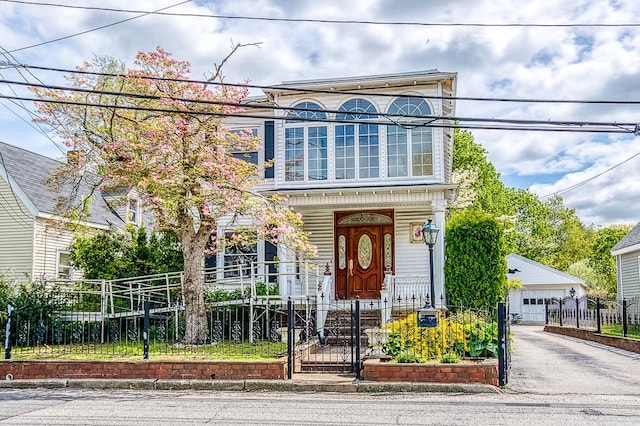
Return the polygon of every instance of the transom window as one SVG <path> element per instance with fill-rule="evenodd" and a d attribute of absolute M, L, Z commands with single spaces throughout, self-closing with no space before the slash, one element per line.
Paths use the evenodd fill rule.
<path fill-rule="evenodd" d="M 336 124 L 335 129 L 335 179 L 366 179 L 379 177 L 379 149 L 378 124 Z M 377 119 L 377 110 L 368 100 L 358 98 L 344 102 L 338 110 L 343 112 L 336 114 L 336 120 L 341 121 Z"/>
<path fill-rule="evenodd" d="M 316 122 L 308 122 L 303 119 L 314 119 L 318 120 L 327 119 L 326 114 L 317 103 L 310 102 L 302 102 L 295 105 L 289 113 L 285 125 L 285 181 L 307 181 L 326 180 L 328 176 L 327 169 L 327 127 Z"/>
<path fill-rule="evenodd" d="M 433 136 L 431 127 L 420 126 L 428 122 L 428 118 L 419 118 L 431 115 L 431 110 L 425 99 L 414 97 L 397 98 L 388 109 L 388 114 L 406 117 L 390 117 L 398 122 L 407 126 L 393 125 L 387 125 L 387 173 L 389 177 L 428 176 L 433 175 Z"/>

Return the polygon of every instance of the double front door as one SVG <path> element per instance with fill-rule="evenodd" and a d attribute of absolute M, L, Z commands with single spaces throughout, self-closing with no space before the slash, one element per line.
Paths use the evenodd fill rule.
<path fill-rule="evenodd" d="M 393 230 L 393 217 L 391 211 L 369 212 L 357 213 L 336 213 L 335 232 L 336 251 L 335 255 L 336 263 L 336 298 L 341 299 L 352 299 L 357 296 L 363 299 L 378 299 L 380 295 L 385 269 L 392 270 Z"/>

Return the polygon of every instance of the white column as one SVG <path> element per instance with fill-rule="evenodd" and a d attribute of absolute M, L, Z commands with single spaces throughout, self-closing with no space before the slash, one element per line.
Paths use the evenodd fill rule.
<path fill-rule="evenodd" d="M 443 299 L 441 299 L 441 295 L 445 297 L 444 302 L 446 304 L 445 282 L 444 277 L 445 246 L 444 242 L 445 238 L 445 218 L 446 200 L 434 200 L 430 202 L 433 214 L 433 221 L 439 230 L 436 243 L 433 254 L 434 258 L 434 271 L 435 303 L 437 308 L 441 308 Z"/>

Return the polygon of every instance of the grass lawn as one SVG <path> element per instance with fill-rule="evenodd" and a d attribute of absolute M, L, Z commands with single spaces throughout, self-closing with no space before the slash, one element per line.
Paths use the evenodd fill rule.
<path fill-rule="evenodd" d="M 623 336 L 623 327 L 620 323 L 619 325 L 606 325 L 608 326 L 603 325 L 601 328 L 601 334 L 605 335 L 616 336 Z M 640 326 L 627 326 L 627 337 L 637 338 L 640 339 Z"/>
<path fill-rule="evenodd" d="M 268 359 L 274 359 L 285 354 L 287 350 L 286 343 L 280 342 L 261 341 L 253 344 L 226 342 L 217 344 L 189 345 L 158 343 L 150 343 L 149 348 L 149 359 L 156 360 L 211 360 Z M 78 344 L 26 347 L 18 347 L 12 348 L 11 359 L 28 360 L 60 359 L 73 360 L 112 360 L 122 361 L 143 360 L 143 343 L 106 343 L 104 344 Z"/>

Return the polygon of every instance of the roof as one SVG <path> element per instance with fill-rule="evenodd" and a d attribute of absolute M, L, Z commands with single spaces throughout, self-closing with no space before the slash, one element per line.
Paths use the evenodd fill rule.
<path fill-rule="evenodd" d="M 640 250 L 640 221 L 636 226 L 629 231 L 619 242 L 612 247 L 611 252 L 614 255 L 623 254 L 624 252 L 631 251 Z"/>
<path fill-rule="evenodd" d="M 518 278 L 524 286 L 531 285 L 560 285 L 564 286 L 571 285 L 577 285 L 586 286 L 585 281 L 579 278 L 560 271 L 516 254 L 508 254 L 506 258 L 509 270 L 514 272 L 508 275 L 508 279 Z"/>
<path fill-rule="evenodd" d="M 65 195 L 64 190 L 54 191 L 46 182 L 53 172 L 64 163 L 16 146 L 0 142 L 0 176 L 8 176 L 10 185 L 16 185 L 12 189 L 21 200 L 32 212 L 36 216 L 56 215 L 56 205 L 60 197 Z M 94 197 L 90 209 L 90 214 L 87 223 L 105 226 L 114 225 L 122 228 L 123 221 L 110 207 L 99 191 Z M 85 183 L 80 186 L 79 195 L 88 195 L 92 189 Z"/>

